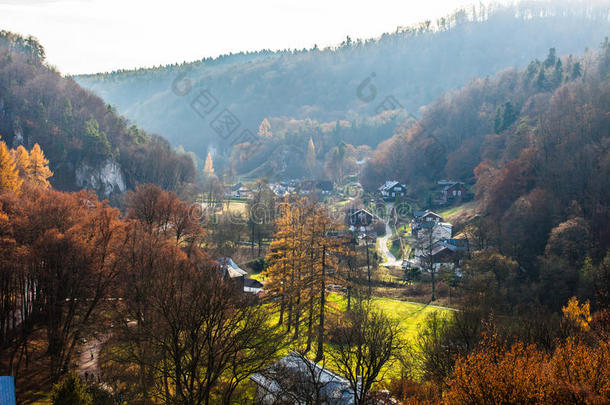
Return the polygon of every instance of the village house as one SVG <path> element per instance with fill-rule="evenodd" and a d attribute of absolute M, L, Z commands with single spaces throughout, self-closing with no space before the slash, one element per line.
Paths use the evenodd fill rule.
<path fill-rule="evenodd" d="M 252 194 L 252 191 L 241 183 L 238 183 L 231 187 L 230 197 L 233 198 L 246 199 L 251 198 Z"/>
<path fill-rule="evenodd" d="M 295 188 L 291 186 L 280 183 L 270 183 L 268 186 L 275 196 L 281 198 L 291 194 L 294 192 Z"/>
<path fill-rule="evenodd" d="M 452 269 L 457 269 L 461 260 L 468 252 L 468 239 L 464 238 L 462 239 L 448 238 L 435 242 L 430 250 L 416 250 L 415 255 L 415 261 L 416 265 L 421 265 L 428 254 L 430 254 L 436 270 L 443 266 Z"/>
<path fill-rule="evenodd" d="M 313 362 L 302 355 L 294 352 L 279 360 L 275 363 L 259 373 L 254 374 L 249 378 L 257 385 L 256 404 L 270 405 L 280 403 L 289 403 L 297 405 L 313 404 L 316 399 L 318 403 L 332 405 L 350 405 L 354 403 L 354 393 L 347 379 Z"/>
<path fill-rule="evenodd" d="M 436 183 L 441 187 L 439 203 L 443 205 L 452 203 L 460 200 L 466 195 L 467 191 L 465 187 L 464 183 L 458 181 L 442 180 Z"/>
<path fill-rule="evenodd" d="M 346 217 L 346 222 L 351 231 L 357 230 L 362 231 L 369 231 L 373 229 L 373 224 L 379 220 L 377 216 L 364 209 L 357 209 L 351 208 L 347 210 Z"/>
<path fill-rule="evenodd" d="M 217 261 L 219 268 L 222 273 L 223 278 L 230 281 L 234 286 L 237 291 L 243 291 L 244 287 L 244 280 L 247 272 L 239 267 L 230 257 L 220 257 Z"/>
<path fill-rule="evenodd" d="M 244 280 L 244 292 L 252 293 L 254 294 L 258 294 L 262 292 L 263 288 L 263 284 L 257 280 L 245 277 Z"/>
<path fill-rule="evenodd" d="M 239 267 L 230 257 L 222 257 L 217 260 L 221 273 L 224 279 L 230 281 L 234 286 L 236 291 L 258 294 L 262 291 L 263 285 L 256 280 L 247 277 L 247 272 Z"/>
<path fill-rule="evenodd" d="M 381 194 L 382 198 L 388 200 L 398 197 L 404 197 L 406 194 L 406 185 L 402 184 L 397 181 L 387 181 L 378 189 Z"/>
<path fill-rule="evenodd" d="M 411 222 L 411 235 L 419 239 L 422 230 L 433 229 L 433 233 L 438 236 L 446 235 L 448 228 L 451 233 L 451 224 L 444 223 L 442 222 L 443 218 L 439 215 L 429 210 L 423 211 L 413 211 L 413 219 Z M 437 227 L 438 223 L 443 223 L 442 227 Z M 448 237 L 452 237 L 450 233 Z"/>

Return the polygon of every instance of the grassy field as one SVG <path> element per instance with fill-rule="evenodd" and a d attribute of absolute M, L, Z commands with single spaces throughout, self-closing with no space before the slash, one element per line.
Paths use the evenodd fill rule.
<path fill-rule="evenodd" d="M 244 214 L 244 215 L 247 214 L 247 204 L 245 201 L 231 200 L 230 200 L 228 209 L 227 211 Z M 223 211 L 225 211 L 227 204 L 227 202 L 223 202 Z"/>
<path fill-rule="evenodd" d="M 417 337 L 418 329 L 429 315 L 435 312 L 445 316 L 450 316 L 452 309 L 417 303 L 409 302 L 388 298 L 374 297 L 372 300 L 372 305 L 381 310 L 389 317 L 398 321 L 401 332 L 402 338 L 408 341 L 412 341 Z M 346 300 L 344 296 L 332 293 L 328 299 L 341 310 L 345 310 L 346 304 Z"/>
<path fill-rule="evenodd" d="M 471 216 L 475 214 L 476 204 L 475 202 L 470 202 L 453 207 L 438 213 L 442 218 L 443 216 L 444 221 L 451 222 L 466 218 Z"/>

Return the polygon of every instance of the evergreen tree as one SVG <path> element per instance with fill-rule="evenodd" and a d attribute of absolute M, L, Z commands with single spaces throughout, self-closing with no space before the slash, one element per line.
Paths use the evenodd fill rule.
<path fill-rule="evenodd" d="M 540 68 L 539 73 L 536 80 L 536 87 L 540 90 L 542 91 L 547 89 L 548 85 L 547 86 L 548 83 L 545 74 L 545 69 L 543 64 Z"/>
<path fill-rule="evenodd" d="M 579 61 L 576 61 L 573 66 L 572 73 L 572 79 L 575 79 L 581 76 L 582 75 L 582 71 L 581 64 Z"/>
<path fill-rule="evenodd" d="M 110 155 L 111 147 L 105 132 L 100 130 L 98 121 L 92 117 L 86 122 L 86 126 L 83 145 L 86 153 L 92 158 L 97 159 L 103 158 Z"/>
<path fill-rule="evenodd" d="M 557 59 L 551 80 L 551 82 L 554 88 L 560 86 L 563 80 L 563 68 L 562 63 L 560 59 Z"/>
<path fill-rule="evenodd" d="M 547 57 L 544 62 L 544 64 L 545 68 L 549 68 L 555 65 L 556 63 L 557 58 L 556 56 L 556 52 L 555 48 L 550 48 Z"/>

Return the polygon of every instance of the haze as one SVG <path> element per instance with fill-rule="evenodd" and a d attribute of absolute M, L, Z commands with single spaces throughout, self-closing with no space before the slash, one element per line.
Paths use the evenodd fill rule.
<path fill-rule="evenodd" d="M 263 49 L 308 48 L 316 44 L 321 47 L 338 44 L 348 35 L 355 39 L 375 37 L 403 26 L 442 16 L 459 7 L 473 3 L 466 0 L 444 0 L 423 2 L 380 0 L 375 1 L 323 0 L 300 1 L 270 0 L 251 1 L 237 0 L 199 2 L 183 0 L 167 1 L 132 0 L 0 0 L 0 29 L 37 37 L 45 47 L 48 62 L 65 74 L 90 73 L 189 61 L 232 52 Z"/>

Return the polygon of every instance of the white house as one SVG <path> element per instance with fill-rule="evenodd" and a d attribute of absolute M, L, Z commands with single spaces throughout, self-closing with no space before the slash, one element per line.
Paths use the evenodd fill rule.
<path fill-rule="evenodd" d="M 384 199 L 389 199 L 397 197 L 404 197 L 406 194 L 406 185 L 402 184 L 397 181 L 387 181 L 378 189 Z"/>

